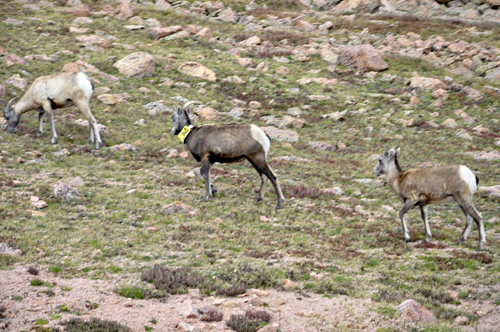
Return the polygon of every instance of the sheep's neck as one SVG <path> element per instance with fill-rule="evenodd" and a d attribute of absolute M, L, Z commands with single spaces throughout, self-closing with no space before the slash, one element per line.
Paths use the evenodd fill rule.
<path fill-rule="evenodd" d="M 34 109 L 37 107 L 36 106 L 32 101 L 28 100 L 30 98 L 25 98 L 26 94 L 14 105 L 14 111 L 16 115 L 20 115 L 32 109 Z"/>
<path fill-rule="evenodd" d="M 397 186 L 396 182 L 400 175 L 401 175 L 402 171 L 396 163 L 397 162 L 393 159 L 389 165 L 387 173 L 387 181 L 390 187 L 396 190 L 395 186 Z"/>
<path fill-rule="evenodd" d="M 194 131 L 197 127 L 195 127 L 191 125 L 190 124 L 191 128 L 191 129 L 185 138 L 183 142 L 183 144 L 188 144 L 188 142 L 192 136 L 192 135 Z"/>

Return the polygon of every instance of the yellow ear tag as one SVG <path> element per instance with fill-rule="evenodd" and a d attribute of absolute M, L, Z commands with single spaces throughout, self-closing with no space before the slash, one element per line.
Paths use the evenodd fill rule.
<path fill-rule="evenodd" d="M 179 135 L 178 133 L 178 137 L 183 143 L 190 132 L 192 127 L 193 126 L 185 126 L 180 133 Z"/>

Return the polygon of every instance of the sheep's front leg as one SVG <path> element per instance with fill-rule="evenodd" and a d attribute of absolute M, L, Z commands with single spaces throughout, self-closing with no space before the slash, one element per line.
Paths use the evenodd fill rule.
<path fill-rule="evenodd" d="M 57 140 L 57 133 L 55 128 L 54 119 L 54 113 L 49 102 L 47 101 L 43 106 L 44 111 L 48 114 L 48 120 L 50 124 L 52 133 L 52 137 L 50 141 L 51 144 L 55 144 Z"/>
<path fill-rule="evenodd" d="M 426 206 L 420 206 L 421 213 L 422 219 L 423 219 L 426 233 L 426 236 L 424 242 L 427 243 L 431 240 L 430 239 L 432 236 L 429 225 L 428 220 L 428 205 L 424 205 Z"/>
<path fill-rule="evenodd" d="M 201 161 L 202 165 L 200 169 L 200 172 L 203 177 L 205 181 L 206 194 L 205 195 L 203 200 L 207 202 L 212 195 L 212 186 L 210 180 L 210 172 L 211 164 L 207 157 L 204 157 Z"/>
<path fill-rule="evenodd" d="M 404 214 L 410 210 L 415 204 L 417 202 L 406 199 L 408 200 L 405 200 L 405 203 L 399 214 L 400 219 L 401 221 L 403 234 L 405 241 L 405 242 L 409 242 L 410 240 L 409 232 L 404 218 Z"/>
<path fill-rule="evenodd" d="M 43 134 L 43 120 L 45 113 L 45 112 L 42 107 L 39 111 L 38 117 L 39 121 L 39 130 L 36 136 L 39 137 Z"/>

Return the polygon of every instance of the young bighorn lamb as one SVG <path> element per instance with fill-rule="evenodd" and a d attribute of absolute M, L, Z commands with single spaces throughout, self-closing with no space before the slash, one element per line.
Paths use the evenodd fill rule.
<path fill-rule="evenodd" d="M 438 204 L 457 201 L 465 215 L 467 220 L 465 228 L 457 244 L 461 244 L 467 239 L 472 227 L 472 219 L 476 222 L 479 234 L 479 244 L 477 251 L 481 250 L 486 242 L 485 233 L 481 215 L 474 206 L 472 198 L 477 188 L 478 180 L 474 173 L 467 167 L 463 165 L 444 166 L 425 169 L 412 169 L 402 172 L 397 159 L 400 154 L 400 148 L 396 152 L 394 148 L 389 151 L 385 150 L 374 170 L 376 177 L 387 173 L 387 181 L 404 205 L 399 214 L 401 220 L 404 238 L 407 243 L 410 239 L 404 217 L 405 213 L 415 206 L 419 205 L 426 232 L 425 242 L 429 241 L 432 235 L 428 224 L 428 204 Z"/>
<path fill-rule="evenodd" d="M 4 116 L 8 122 L 7 130 L 15 134 L 21 115 L 30 110 L 39 110 L 39 130 L 36 136 L 40 136 L 43 132 L 43 117 L 47 112 L 52 132 L 51 144 L 54 144 L 57 139 L 57 135 L 54 124 L 54 110 L 56 109 L 75 105 L 86 119 L 88 120 L 89 124 L 90 135 L 89 142 L 94 143 L 97 150 L 101 142 L 102 143 L 96 121 L 91 112 L 89 106 L 89 102 L 93 92 L 93 86 L 90 80 L 86 74 L 79 72 L 63 72 L 37 78 L 28 90 L 18 102 L 13 105 L 13 98 L 3 110 Z"/>
<path fill-rule="evenodd" d="M 282 193 L 278 179 L 267 163 L 267 156 L 270 146 L 270 140 L 263 130 L 256 126 L 248 124 L 206 125 L 199 127 L 193 127 L 185 108 L 177 107 L 172 117 L 174 123 L 172 131 L 172 135 L 178 135 L 182 142 L 187 145 L 188 149 L 196 160 L 202 164 L 200 171 L 205 180 L 206 193 L 203 199 L 206 201 L 217 192 L 216 188 L 210 183 L 210 169 L 214 162 L 227 163 L 231 163 L 246 159 L 250 162 L 257 171 L 261 177 L 261 185 L 258 196 L 258 201 L 262 200 L 267 179 L 271 180 L 278 198 L 277 209 L 281 209 L 285 198 Z"/>

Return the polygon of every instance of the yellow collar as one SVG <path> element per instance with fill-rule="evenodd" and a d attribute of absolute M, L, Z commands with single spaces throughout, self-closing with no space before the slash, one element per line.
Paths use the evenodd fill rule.
<path fill-rule="evenodd" d="M 191 125 L 187 126 L 185 126 L 180 133 L 179 135 L 178 133 L 178 138 L 184 143 L 186 138 L 189 134 L 192 131 L 190 130 L 194 127 Z"/>

